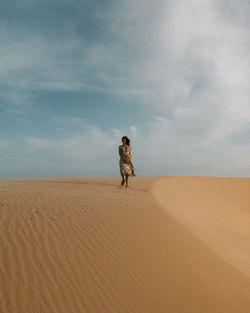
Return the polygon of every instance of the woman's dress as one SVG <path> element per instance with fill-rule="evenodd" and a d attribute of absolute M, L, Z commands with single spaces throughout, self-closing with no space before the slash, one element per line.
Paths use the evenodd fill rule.
<path fill-rule="evenodd" d="M 125 176 L 127 174 L 130 176 L 136 176 L 135 169 L 134 165 L 133 164 L 129 153 L 132 149 L 131 145 L 125 147 L 122 145 L 119 146 L 120 158 L 119 164 L 120 166 L 120 172 L 122 176 Z"/>

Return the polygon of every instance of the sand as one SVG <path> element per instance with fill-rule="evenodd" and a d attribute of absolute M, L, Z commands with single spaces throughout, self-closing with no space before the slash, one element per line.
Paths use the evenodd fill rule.
<path fill-rule="evenodd" d="M 130 187 L 120 186 L 120 177 L 65 177 L 0 180 L 0 313 L 178 313 L 250 313 L 250 226 L 250 178 L 203 177 L 195 176 L 147 176 L 130 178 Z"/>

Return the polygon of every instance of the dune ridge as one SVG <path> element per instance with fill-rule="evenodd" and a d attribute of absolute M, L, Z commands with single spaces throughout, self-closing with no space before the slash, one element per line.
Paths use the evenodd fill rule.
<path fill-rule="evenodd" d="M 0 313 L 155 313 L 237 313 L 250 312 L 250 282 L 247 270 L 247 252 L 244 239 L 246 230 L 236 237 L 232 249 L 225 248 L 222 253 L 217 252 L 223 242 L 214 247 L 213 240 L 208 227 L 203 232 L 196 227 L 202 216 L 192 204 L 201 202 L 207 197 L 206 188 L 210 190 L 210 197 L 216 197 L 219 184 L 218 179 L 210 180 L 205 177 L 131 177 L 129 189 L 120 185 L 120 177 L 57 177 L 51 178 L 6 180 L 0 184 L 0 233 L 1 237 L 0 254 Z M 232 194 L 220 202 L 218 197 L 211 205 L 231 203 L 230 212 L 242 222 L 244 214 L 248 219 L 248 198 L 245 194 L 249 185 L 245 186 L 245 181 L 236 181 L 233 188 L 225 177 L 223 191 L 240 189 L 237 194 Z M 219 222 L 214 226 L 210 206 L 206 205 L 203 209 L 210 221 L 210 226 L 220 233 Z M 187 194 L 197 189 L 200 185 L 200 194 L 194 193 L 188 199 Z M 243 258 L 233 258 L 231 254 L 240 251 Z M 240 205 L 240 216 L 236 214 L 233 204 Z M 229 239 L 231 244 L 235 232 L 231 231 Z M 184 213 L 189 211 L 193 218 Z M 186 211 L 180 210 L 185 205 Z M 220 217 L 227 211 L 223 210 Z"/>

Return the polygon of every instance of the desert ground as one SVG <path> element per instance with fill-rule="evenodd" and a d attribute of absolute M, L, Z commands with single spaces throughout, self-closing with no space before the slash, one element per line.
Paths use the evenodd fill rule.
<path fill-rule="evenodd" d="M 238 313 L 250 313 L 250 178 L 236 177 L 190 176 L 146 176 L 130 178 L 128 188 L 120 185 L 121 177 L 62 177 L 15 179 L 0 179 L 0 313 Z"/>

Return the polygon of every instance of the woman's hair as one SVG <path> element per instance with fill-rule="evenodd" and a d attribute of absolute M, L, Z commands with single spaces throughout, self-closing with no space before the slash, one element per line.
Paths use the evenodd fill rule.
<path fill-rule="evenodd" d="M 130 140 L 127 136 L 123 136 L 121 140 L 123 140 L 124 137 L 126 140 L 126 144 L 129 145 L 130 145 Z"/>

